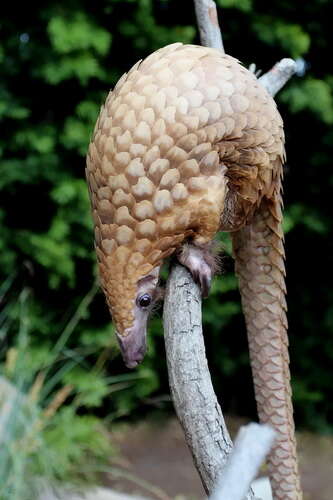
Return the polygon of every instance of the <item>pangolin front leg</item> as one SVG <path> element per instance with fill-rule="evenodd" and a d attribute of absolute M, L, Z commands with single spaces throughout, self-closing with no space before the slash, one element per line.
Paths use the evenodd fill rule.
<path fill-rule="evenodd" d="M 178 255 L 179 262 L 188 268 L 192 275 L 194 280 L 198 283 L 201 288 L 202 295 L 205 299 L 208 296 L 215 267 L 215 259 L 209 247 L 200 247 L 188 244 L 183 246 Z"/>

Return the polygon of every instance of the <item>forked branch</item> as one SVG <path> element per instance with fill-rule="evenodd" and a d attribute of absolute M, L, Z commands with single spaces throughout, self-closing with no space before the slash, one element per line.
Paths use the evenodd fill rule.
<path fill-rule="evenodd" d="M 164 328 L 170 387 L 175 409 L 185 433 L 185 437 L 192 454 L 206 492 L 210 494 L 224 468 L 232 448 L 232 443 L 226 427 L 221 409 L 217 401 L 213 388 L 207 362 L 202 332 L 201 311 L 201 294 L 191 275 L 184 267 L 176 264 L 171 271 L 167 284 L 164 305 Z M 201 41 L 202 45 L 213 47 L 224 51 L 222 38 L 218 23 L 215 2 L 211 0 L 194 0 Z M 296 63 L 290 59 L 283 59 L 258 80 L 273 97 L 296 71 Z M 247 498 L 253 498 L 251 491 Z"/>

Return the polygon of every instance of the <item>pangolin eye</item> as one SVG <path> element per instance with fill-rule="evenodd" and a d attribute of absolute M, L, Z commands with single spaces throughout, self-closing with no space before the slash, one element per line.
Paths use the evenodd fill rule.
<path fill-rule="evenodd" d="M 144 308 L 148 307 L 151 303 L 152 299 L 150 295 L 149 294 L 145 294 L 141 296 L 137 299 L 137 301 L 138 305 L 143 308 Z"/>

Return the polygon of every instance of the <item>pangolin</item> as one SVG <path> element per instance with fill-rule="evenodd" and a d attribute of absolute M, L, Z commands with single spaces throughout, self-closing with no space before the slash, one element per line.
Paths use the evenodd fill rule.
<path fill-rule="evenodd" d="M 203 294 L 207 294 L 214 270 L 211 242 L 218 231 L 231 231 L 235 259 L 247 329 L 257 405 L 260 420 L 271 424 L 279 435 L 267 462 L 275 500 L 300 500 L 302 496 L 299 483 L 290 384 L 285 294 L 281 185 L 283 163 L 285 158 L 283 124 L 274 101 L 253 75 L 234 58 L 211 48 L 176 43 L 156 51 L 122 76 L 102 107 L 88 151 L 86 172 L 90 193 L 95 231 L 95 243 L 102 287 L 116 327 L 116 334 L 127 367 L 134 367 L 143 360 L 146 348 L 146 328 L 148 315 L 158 295 L 159 270 L 164 259 L 176 252 L 180 262 L 189 268 L 201 287 Z"/>

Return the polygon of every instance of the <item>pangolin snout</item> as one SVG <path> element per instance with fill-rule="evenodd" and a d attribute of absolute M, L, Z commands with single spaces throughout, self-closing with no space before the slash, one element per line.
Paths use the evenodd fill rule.
<path fill-rule="evenodd" d="M 147 347 L 146 346 L 146 333 L 144 330 L 143 332 L 134 328 L 131 328 L 124 332 L 124 335 L 120 335 L 117 331 L 116 334 L 119 343 L 122 355 L 125 365 L 129 368 L 134 368 L 141 363 L 145 355 Z"/>

